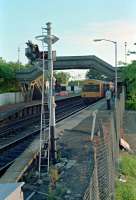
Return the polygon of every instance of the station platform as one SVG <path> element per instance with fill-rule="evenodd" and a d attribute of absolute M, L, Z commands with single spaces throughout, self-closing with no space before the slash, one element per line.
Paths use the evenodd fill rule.
<path fill-rule="evenodd" d="M 18 199 L 16 200 L 21 200 L 25 199 L 23 197 L 23 193 L 21 189 L 21 188 L 24 184 L 23 182 L 21 183 L 8 183 L 0 184 L 0 200 L 7 200 L 5 199 L 9 200 L 13 200 Z"/>
<path fill-rule="evenodd" d="M 86 129 L 87 127 L 86 123 L 85 126 L 81 126 L 81 124 L 86 118 L 90 118 L 92 112 L 97 109 L 102 109 L 102 110 L 106 107 L 105 104 L 105 100 L 100 100 L 100 101 L 88 107 L 69 117 L 68 118 L 61 121 L 56 125 L 56 132 L 57 138 L 63 138 L 59 141 L 61 141 L 62 139 L 63 143 L 71 144 L 67 141 L 70 140 L 67 138 L 71 138 L 72 141 L 73 130 L 74 130 L 76 135 L 78 129 L 79 130 L 80 130 L 82 140 L 86 136 L 84 135 L 85 131 L 84 129 Z M 38 154 L 39 150 L 39 136 L 37 136 L 37 137 L 29 146 L 15 161 L 8 169 L 4 175 L 0 178 L 0 183 L 12 182 L 16 182 L 19 181 L 22 176 L 27 169 L 31 164 Z M 88 134 L 90 137 L 91 131 L 91 126 L 92 120 L 91 120 L 87 131 L 86 132 L 88 138 Z M 74 137 L 76 137 L 73 141 L 73 147 L 75 141 L 75 144 L 78 137 L 78 134 Z M 70 136 L 65 138 L 65 134 Z M 48 129 L 46 135 L 48 136 Z M 35 127 L 32 128 L 35 130 Z M 84 167 L 86 166 L 82 166 L 80 167 Z M 77 150 L 78 152 L 80 151 L 78 150 Z M 80 144 L 79 147 L 80 149 Z"/>
<path fill-rule="evenodd" d="M 0 106 L 0 120 L 2 120 L 11 115 L 17 112 L 18 111 L 22 110 L 23 108 L 30 107 L 34 105 L 38 105 L 41 104 L 41 101 L 37 100 L 30 102 L 25 103 L 27 102 L 24 102 L 15 104 L 11 104 Z M 57 101 L 70 98 L 73 97 L 80 96 L 80 94 L 70 94 L 67 96 L 60 96 L 56 95 L 55 97 L 56 101 Z"/>

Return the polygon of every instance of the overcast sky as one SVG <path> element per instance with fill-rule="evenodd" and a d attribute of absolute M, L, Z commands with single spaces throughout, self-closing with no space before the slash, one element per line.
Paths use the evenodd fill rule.
<path fill-rule="evenodd" d="M 128 42 L 128 49 L 132 50 L 136 50 L 133 44 L 136 40 L 136 0 L 94 0 L 96 1 L 88 0 L 28 0 L 0 0 L 0 57 L 2 57 L 8 61 L 17 61 L 17 50 L 18 46 L 21 48 L 20 57 L 21 62 L 28 62 L 24 55 L 25 41 L 30 40 L 37 43 L 34 38 L 41 33 L 41 26 L 45 24 L 49 21 L 52 22 L 53 33 L 61 39 L 55 44 L 53 48 L 56 49 L 58 56 L 79 55 L 95 55 L 108 62 L 114 65 L 114 49 L 112 44 L 104 42 L 94 44 L 93 39 L 98 38 L 104 38 L 114 40 L 118 42 L 118 60 L 124 61 L 124 42 Z M 127 60 L 135 59 L 131 55 Z"/>

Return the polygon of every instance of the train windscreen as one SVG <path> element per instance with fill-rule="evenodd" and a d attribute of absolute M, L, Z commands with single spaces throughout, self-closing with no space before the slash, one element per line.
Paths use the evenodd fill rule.
<path fill-rule="evenodd" d="M 91 84 L 87 84 L 89 85 L 84 85 L 82 90 L 84 91 L 82 92 L 99 92 L 99 85 Z"/>

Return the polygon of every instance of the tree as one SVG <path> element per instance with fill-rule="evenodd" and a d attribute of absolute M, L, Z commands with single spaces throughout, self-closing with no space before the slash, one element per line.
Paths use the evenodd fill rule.
<path fill-rule="evenodd" d="M 68 85 L 70 86 L 74 85 L 78 86 L 82 86 L 84 81 L 85 80 L 72 80 L 70 81 L 69 81 Z"/>
<path fill-rule="evenodd" d="M 136 101 L 136 61 L 133 61 L 132 63 L 125 67 L 124 68 L 122 71 L 122 77 L 127 87 L 127 91 L 128 95 L 133 99 L 134 97 Z"/>
<path fill-rule="evenodd" d="M 70 74 L 65 72 L 54 72 L 54 75 L 58 83 L 59 82 L 61 84 L 67 84 L 70 78 Z"/>
<path fill-rule="evenodd" d="M 86 78 L 92 79 L 105 80 L 106 80 L 107 77 L 104 75 L 93 69 L 90 69 L 86 74 Z"/>
<path fill-rule="evenodd" d="M 128 108 L 132 108 L 136 109 L 136 61 L 133 61 L 132 63 L 127 66 L 123 68 L 122 72 L 122 76 L 123 80 L 125 83 L 127 91 L 127 106 Z"/>
<path fill-rule="evenodd" d="M 0 78 L 1 78 L 6 81 L 10 81 L 14 79 L 15 79 L 15 75 L 14 70 L 10 65 L 11 64 L 5 63 L 7 62 L 1 59 L 0 62 Z"/>
<path fill-rule="evenodd" d="M 0 59 L 0 92 L 4 92 L 17 91 L 20 89 L 19 86 L 19 84 L 17 80 L 16 79 L 16 71 L 20 70 L 20 69 L 28 67 L 28 65 L 22 65 L 21 63 L 19 64 L 15 62 L 7 62 L 1 58 Z"/>

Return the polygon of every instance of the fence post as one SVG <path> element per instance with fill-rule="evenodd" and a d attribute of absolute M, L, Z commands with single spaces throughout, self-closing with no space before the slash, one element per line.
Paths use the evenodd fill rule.
<path fill-rule="evenodd" d="M 91 142 L 93 140 L 95 127 L 96 119 L 96 115 L 98 111 L 99 110 L 95 110 L 92 114 L 93 118 L 92 128 L 91 133 Z"/>
<path fill-rule="evenodd" d="M 113 175 L 112 173 L 113 178 L 112 187 L 112 192 L 113 196 L 112 194 L 112 199 L 115 199 L 115 181 L 114 176 L 115 178 L 115 172 L 116 158 L 116 146 L 115 131 L 114 122 L 113 113 L 111 116 L 111 128 L 110 132 L 111 136 L 111 146 L 112 144 L 111 148 L 112 156 L 111 154 L 112 160 L 112 164 L 113 166 L 112 171 Z"/>
<path fill-rule="evenodd" d="M 125 86 L 122 86 L 122 102 L 123 114 L 125 110 Z"/>

